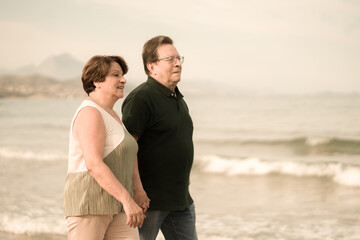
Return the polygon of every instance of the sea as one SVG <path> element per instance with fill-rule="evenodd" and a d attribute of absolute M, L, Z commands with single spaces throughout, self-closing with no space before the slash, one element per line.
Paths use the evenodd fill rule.
<path fill-rule="evenodd" d="M 199 94 L 183 92 L 194 123 L 194 135 L 195 155 L 191 178 L 190 190 L 196 205 L 196 225 L 199 239 L 213 240 L 360 240 L 360 94 L 302 94 L 295 95 L 273 94 Z M 29 98 L 25 99 L 3 98 L 0 103 L 0 239 L 7 240 L 67 240 L 63 206 L 63 190 L 67 167 L 68 139 L 71 119 L 82 99 Z M 120 115 L 122 98 L 115 104 L 115 109 Z M 163 239 L 160 233 L 158 239 Z"/>

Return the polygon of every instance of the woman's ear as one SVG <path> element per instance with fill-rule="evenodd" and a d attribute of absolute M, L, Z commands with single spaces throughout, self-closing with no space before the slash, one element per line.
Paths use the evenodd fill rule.
<path fill-rule="evenodd" d="M 96 88 L 101 89 L 101 85 L 100 82 L 94 82 L 93 80 L 93 83 L 95 87 Z"/>

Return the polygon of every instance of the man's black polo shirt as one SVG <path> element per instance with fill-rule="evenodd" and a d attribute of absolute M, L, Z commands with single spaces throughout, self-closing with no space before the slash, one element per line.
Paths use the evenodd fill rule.
<path fill-rule="evenodd" d="M 140 176 L 145 190 L 148 196 L 151 200 L 150 205 L 150 210 L 183 210 L 193 203 L 193 201 L 188 190 L 190 170 L 192 166 L 194 151 L 192 138 L 193 130 L 193 125 L 188 108 L 183 98 L 177 87 L 175 89 L 175 94 L 169 89 L 149 76 L 147 82 L 140 85 L 129 94 L 124 101 L 122 107 L 122 119 L 127 129 L 131 134 L 139 137 L 138 143 L 139 147 L 138 158 Z"/>

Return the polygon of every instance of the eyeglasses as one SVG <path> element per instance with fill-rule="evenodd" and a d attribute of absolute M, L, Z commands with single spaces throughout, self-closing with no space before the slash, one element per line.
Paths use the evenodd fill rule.
<path fill-rule="evenodd" d="M 170 63 L 174 64 L 178 59 L 182 64 L 184 61 L 184 57 L 182 56 L 178 56 L 174 57 L 176 56 L 170 56 L 172 57 L 168 57 L 155 60 L 157 61 L 164 60 L 169 62 Z"/>

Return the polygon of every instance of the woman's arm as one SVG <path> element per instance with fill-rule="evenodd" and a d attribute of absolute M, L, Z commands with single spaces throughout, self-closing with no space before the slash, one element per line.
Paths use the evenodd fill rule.
<path fill-rule="evenodd" d="M 96 109 L 92 107 L 84 107 L 78 114 L 75 120 L 73 128 L 73 132 L 80 142 L 80 146 L 83 152 L 86 166 L 89 172 L 99 184 L 106 191 L 123 204 L 125 212 L 127 216 L 127 225 L 131 227 L 141 227 L 145 216 L 144 215 L 142 210 L 135 202 L 127 191 L 114 175 L 107 165 L 103 161 L 103 155 L 105 139 L 105 127 L 103 119 L 100 112 Z"/>

